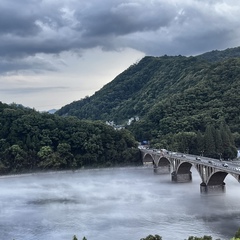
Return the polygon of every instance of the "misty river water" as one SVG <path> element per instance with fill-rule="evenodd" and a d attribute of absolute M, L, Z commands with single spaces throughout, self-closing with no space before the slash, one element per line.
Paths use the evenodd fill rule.
<path fill-rule="evenodd" d="M 189 183 L 172 183 L 169 175 L 155 175 L 151 167 L 133 167 L 131 168 L 117 168 L 82 170 L 71 172 L 43 173 L 1 177 L 0 182 L 0 240 L 72 240 L 74 234 L 81 240 L 84 236 L 89 240 L 139 240 L 150 234 L 162 236 L 163 240 L 183 240 L 191 236 L 211 235 L 214 239 L 229 240 L 235 233 L 240 226 L 240 184 L 229 174 L 226 179 L 226 193 L 206 195 L 200 194 L 200 178 L 197 173 L 193 171 L 193 181 Z"/>

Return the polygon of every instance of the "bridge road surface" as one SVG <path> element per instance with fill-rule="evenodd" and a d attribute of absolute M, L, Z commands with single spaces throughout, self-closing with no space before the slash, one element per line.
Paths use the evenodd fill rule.
<path fill-rule="evenodd" d="M 240 160 L 239 163 L 236 161 L 235 162 L 229 161 L 224 161 L 217 159 L 194 155 L 182 153 L 174 152 L 169 151 L 168 153 L 163 153 L 166 157 L 171 157 L 181 158 L 188 162 L 193 163 L 201 163 L 202 165 L 214 167 L 215 168 L 228 173 L 240 174 Z M 148 153 L 152 153 L 156 154 L 160 156 L 162 154 L 159 150 L 153 149 L 141 149 L 141 151 Z"/>

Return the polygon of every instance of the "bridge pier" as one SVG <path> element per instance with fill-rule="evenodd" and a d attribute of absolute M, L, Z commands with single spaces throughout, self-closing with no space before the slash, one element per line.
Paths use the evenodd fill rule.
<path fill-rule="evenodd" d="M 155 165 L 153 170 L 155 174 L 169 174 L 170 172 L 170 166 L 165 166 L 157 167 Z"/>
<path fill-rule="evenodd" d="M 192 180 L 192 172 L 186 173 L 180 173 L 182 174 L 178 173 L 177 175 L 176 171 L 174 171 L 171 173 L 172 181 L 175 182 L 183 183 L 186 182 L 191 182 Z"/>
<path fill-rule="evenodd" d="M 205 193 L 224 193 L 226 189 L 225 187 L 225 183 L 223 182 L 222 184 L 216 185 L 206 185 L 205 183 L 201 183 L 200 186 L 200 192 L 204 194 Z"/>

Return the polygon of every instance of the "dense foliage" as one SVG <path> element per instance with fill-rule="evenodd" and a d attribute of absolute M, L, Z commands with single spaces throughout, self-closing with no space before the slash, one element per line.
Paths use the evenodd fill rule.
<path fill-rule="evenodd" d="M 209 152 L 206 148 L 186 146 L 184 150 L 188 149 L 192 153 L 198 153 L 203 150 L 209 156 L 222 154 L 227 158 L 232 158 L 236 156 L 236 150 L 235 146 L 240 147 L 240 123 L 239 119 L 240 105 L 240 48 L 234 48 L 223 51 L 214 51 L 195 57 L 189 57 L 179 56 L 145 57 L 138 63 L 131 66 L 125 71 L 116 77 L 113 81 L 106 85 L 92 96 L 72 103 L 64 107 L 56 113 L 60 115 L 72 115 L 82 119 L 113 121 L 118 124 L 126 124 L 127 120 L 134 117 L 139 117 L 140 121 L 134 121 L 128 128 L 134 135 L 138 141 L 149 140 L 153 143 L 159 143 L 164 148 L 170 147 L 180 151 L 185 143 L 180 140 L 179 144 L 175 144 L 181 133 L 187 136 L 195 135 L 194 141 L 197 141 L 196 137 L 199 131 L 204 137 L 209 127 L 215 129 L 214 138 L 217 138 L 222 124 L 226 125 L 233 134 L 230 138 L 234 137 L 235 142 L 231 142 L 220 149 L 216 146 Z M 222 133 L 223 141 L 227 141 Z"/>
<path fill-rule="evenodd" d="M 140 240 L 162 240 L 162 237 L 158 235 L 153 235 L 155 236 L 151 235 L 149 235 L 145 238 L 141 238 Z"/>
<path fill-rule="evenodd" d="M 115 130 L 111 127 L 101 122 L 82 121 L 74 117 L 61 117 L 46 113 L 40 113 L 32 109 L 27 109 L 20 106 L 14 105 L 9 106 L 0 102 L 0 173 L 24 172 L 33 170 L 54 169 L 73 169 L 88 166 L 96 167 L 101 166 L 110 166 L 119 165 L 136 164 L 140 162 L 140 158 L 135 140 L 128 130 Z"/>
<path fill-rule="evenodd" d="M 198 56 L 198 58 L 206 60 L 212 62 L 217 62 L 225 60 L 229 58 L 236 57 L 240 57 L 240 47 L 235 47 L 237 48 L 229 48 L 223 51 L 215 50 L 203 54 Z"/>

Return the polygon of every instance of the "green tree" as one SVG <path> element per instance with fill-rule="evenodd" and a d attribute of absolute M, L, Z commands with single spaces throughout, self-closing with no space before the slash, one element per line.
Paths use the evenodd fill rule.
<path fill-rule="evenodd" d="M 7 172 L 7 166 L 5 166 L 5 165 L 0 159 L 0 174 L 8 173 Z"/>
<path fill-rule="evenodd" d="M 196 142 L 196 146 L 197 150 L 196 155 L 203 155 L 205 150 L 204 142 L 204 138 L 201 132 L 199 130 L 197 131 Z"/>
<path fill-rule="evenodd" d="M 203 237 L 197 237 L 191 236 L 187 239 L 190 240 L 212 240 L 212 238 L 213 237 L 204 235 Z"/>
<path fill-rule="evenodd" d="M 53 151 L 50 146 L 45 146 L 41 147 L 41 148 L 37 155 L 43 160 L 49 159 L 52 155 L 53 153 Z"/>
<path fill-rule="evenodd" d="M 240 238 L 240 227 L 235 234 L 234 237 L 236 238 Z"/>
<path fill-rule="evenodd" d="M 71 152 L 71 146 L 67 143 L 61 143 L 57 146 L 57 150 L 56 154 L 58 154 L 59 162 L 61 162 L 61 168 L 65 168 L 76 167 L 76 163 L 73 154 Z"/>
<path fill-rule="evenodd" d="M 232 159 L 236 157 L 237 155 L 237 149 L 236 149 L 234 141 L 233 136 L 229 128 L 224 121 L 220 126 L 220 132 L 222 140 L 222 155 L 224 159 Z"/>
<path fill-rule="evenodd" d="M 56 160 L 55 155 L 53 151 L 50 146 L 43 146 L 37 154 L 41 161 L 39 162 L 38 167 L 42 168 L 47 169 L 55 168 L 56 170 Z"/>
<path fill-rule="evenodd" d="M 15 144 L 5 150 L 4 153 L 3 157 L 8 160 L 7 165 L 5 162 L 5 164 L 11 172 L 12 171 L 17 172 L 25 169 L 28 168 L 29 164 L 27 160 L 27 153 L 17 144 Z"/>
<path fill-rule="evenodd" d="M 235 145 L 236 146 L 239 148 L 240 146 L 240 133 L 236 132 L 233 133 L 233 134 Z"/>
<path fill-rule="evenodd" d="M 205 148 L 204 146 L 205 151 L 204 152 L 206 156 L 210 157 L 214 157 L 216 152 L 214 137 L 214 133 L 215 131 L 214 127 L 211 125 L 207 125 L 204 135 L 204 142 Z"/>
<path fill-rule="evenodd" d="M 220 130 L 217 129 L 216 132 L 215 138 L 215 142 L 216 150 L 215 148 L 216 153 L 222 153 L 223 145 L 222 139 L 221 136 Z"/>
<path fill-rule="evenodd" d="M 151 235 L 149 235 L 145 238 L 141 238 L 140 240 L 162 240 L 162 237 L 158 235 L 153 235 L 155 236 Z"/>

